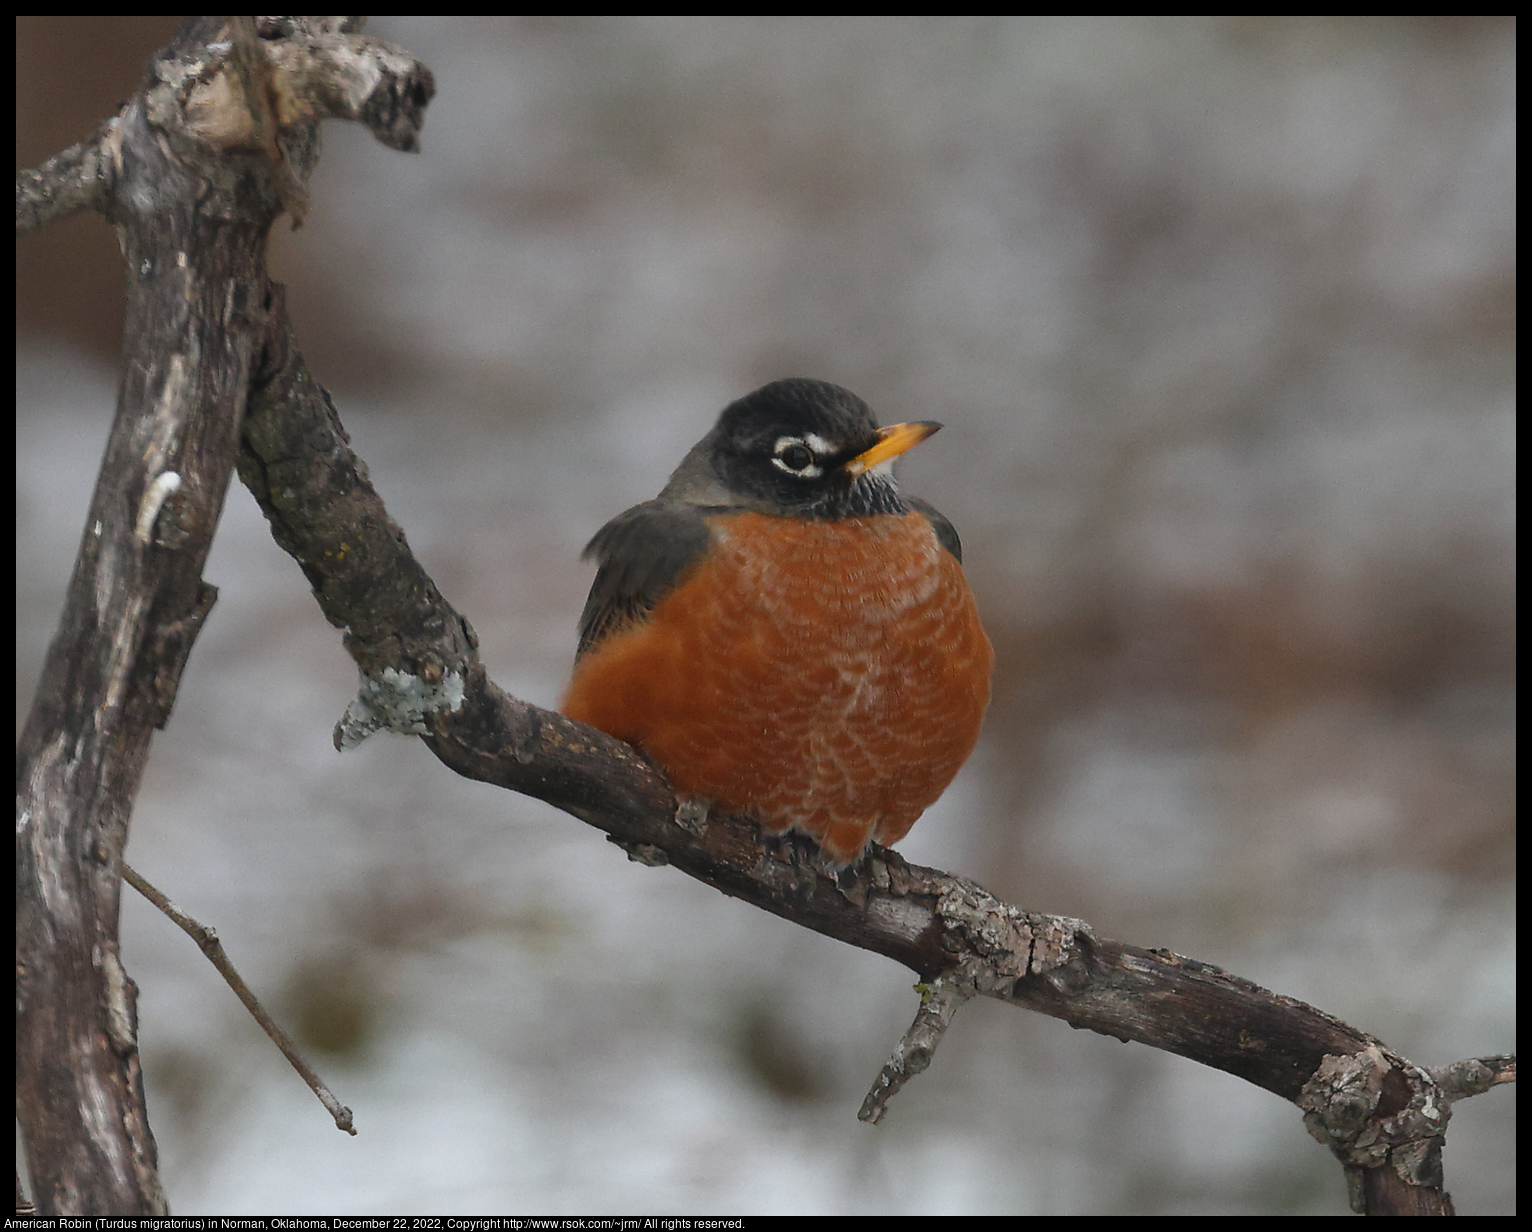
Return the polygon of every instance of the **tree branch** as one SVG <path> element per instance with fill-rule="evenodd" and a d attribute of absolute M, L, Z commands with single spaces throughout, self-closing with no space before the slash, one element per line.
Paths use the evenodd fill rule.
<path fill-rule="evenodd" d="M 896 1047 L 891 1059 L 884 1067 L 865 1100 L 858 1115 L 859 1119 L 870 1124 L 879 1124 L 887 1110 L 888 1102 L 910 1078 L 926 1069 L 958 1009 L 976 994 L 980 972 L 970 960 L 964 960 L 929 984 L 917 985 L 921 1003 L 914 1022 Z"/>
<path fill-rule="evenodd" d="M 47 223 L 87 210 L 104 212 L 112 194 L 117 161 L 120 157 L 120 115 L 101 124 L 93 136 L 51 157 L 38 167 L 18 172 L 16 189 L 17 201 L 16 233 L 18 239 Z"/>
<path fill-rule="evenodd" d="M 42 1215 L 157 1215 L 166 1210 L 145 1110 L 137 1039 L 136 988 L 120 962 L 118 936 L 122 854 L 153 731 L 168 719 L 187 655 L 217 593 L 200 578 L 232 472 L 251 375 L 266 330 L 265 238 L 284 201 L 244 97 L 230 85 L 232 42 L 225 18 L 189 18 L 149 67 L 139 93 L 92 138 L 17 178 L 17 234 L 81 209 L 98 209 L 116 225 L 129 275 L 119 404 L 61 616 L 18 747 L 17 854 L 18 1114 L 36 1207 Z M 432 87 L 429 72 L 396 50 L 349 33 L 351 19 L 291 19 L 261 27 L 259 46 L 274 58 L 284 36 L 303 40 L 300 60 L 350 65 L 349 81 L 319 95 L 317 79 L 273 92 L 297 101 L 280 135 L 285 165 L 301 183 L 317 155 L 317 119 L 345 105 L 394 146 L 404 148 Z M 264 84 L 284 81 L 280 64 Z"/>
<path fill-rule="evenodd" d="M 352 1109 L 341 1104 L 327 1086 L 304 1060 L 292 1042 L 271 1017 L 234 967 L 214 929 L 199 922 L 182 911 L 165 895 L 145 879 L 125 861 L 121 865 L 124 878 L 150 902 L 192 938 L 252 1016 L 330 1113 L 338 1128 L 353 1136 L 358 1132 L 354 1129 Z"/>
<path fill-rule="evenodd" d="M 1495 1086 L 1516 1082 L 1516 1058 L 1513 1053 L 1478 1058 L 1471 1058 L 1430 1070 L 1432 1078 L 1442 1089 L 1444 1094 L 1453 1102 L 1486 1092 Z"/>
<path fill-rule="evenodd" d="M 678 802 L 661 775 L 631 747 L 503 692 L 483 673 L 472 628 L 437 591 L 354 456 L 329 396 L 310 375 L 282 320 L 282 299 L 274 287 L 271 338 L 253 386 L 238 471 L 263 508 L 277 542 L 302 565 L 326 618 L 340 629 L 362 676 L 358 696 L 337 729 L 337 745 L 348 747 L 381 727 L 421 736 L 439 759 L 461 774 L 540 798 L 606 832 L 633 860 L 648 865 L 669 864 L 725 893 L 824 934 L 901 961 L 931 985 L 920 1013 L 865 1103 L 862 1115 L 876 1121 L 894 1092 L 928 1061 L 958 1005 L 976 993 L 1004 1000 L 1125 1041 L 1135 1040 L 1237 1075 L 1301 1106 L 1311 1132 L 1330 1145 L 1359 1183 L 1353 1196 L 1371 1212 L 1449 1210 L 1441 1175 L 1441 1145 L 1451 1105 L 1431 1075 L 1368 1035 L 1311 1007 L 1189 958 L 1099 938 L 1081 921 L 1019 910 L 960 877 L 911 864 L 880 847 L 857 870 L 836 880 L 765 841 L 759 825 L 744 816 L 714 816 L 702 828 L 677 817 Z"/>

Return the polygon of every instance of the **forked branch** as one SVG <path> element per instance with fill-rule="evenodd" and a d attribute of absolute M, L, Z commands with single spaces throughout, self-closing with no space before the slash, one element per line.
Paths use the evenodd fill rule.
<path fill-rule="evenodd" d="M 355 117 L 396 148 L 408 148 L 432 86 L 429 71 L 404 53 L 355 32 L 355 18 L 190 18 L 150 64 L 138 93 L 89 139 L 17 177 L 17 235 L 82 209 L 97 209 L 116 226 L 128 277 L 124 364 L 117 409 L 60 620 L 17 751 L 17 1109 L 36 1206 L 43 1215 L 162 1215 L 165 1201 L 143 1095 L 134 986 L 119 957 L 119 906 L 128 823 L 154 732 L 167 721 L 190 649 L 217 593 L 201 577 L 232 473 L 251 377 L 267 332 L 265 242 L 278 213 L 301 206 L 300 187 L 317 157 L 317 120 L 329 116 Z M 331 80 L 306 66 L 331 65 Z"/>

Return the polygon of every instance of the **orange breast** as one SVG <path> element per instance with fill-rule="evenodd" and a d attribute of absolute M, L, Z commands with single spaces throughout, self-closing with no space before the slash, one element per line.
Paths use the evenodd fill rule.
<path fill-rule="evenodd" d="M 987 703 L 993 654 L 959 563 L 941 547 L 928 521 L 918 513 L 816 522 L 748 513 L 712 518 L 710 552 L 642 623 L 601 643 L 578 664 L 563 713 L 637 746 L 663 768 L 679 793 L 752 814 L 772 829 L 798 828 L 813 837 L 832 861 L 852 862 L 872 839 L 887 845 L 903 837 L 923 811 L 936 800 L 973 749 Z"/>

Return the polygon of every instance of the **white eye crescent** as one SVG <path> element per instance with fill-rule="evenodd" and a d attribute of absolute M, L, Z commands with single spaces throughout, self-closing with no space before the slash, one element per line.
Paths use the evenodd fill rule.
<path fill-rule="evenodd" d="M 820 455 L 828 452 L 827 443 L 812 434 L 805 438 L 784 436 L 774 442 L 772 463 L 779 469 L 797 478 L 810 479 L 822 476 L 823 470 L 816 460 Z"/>

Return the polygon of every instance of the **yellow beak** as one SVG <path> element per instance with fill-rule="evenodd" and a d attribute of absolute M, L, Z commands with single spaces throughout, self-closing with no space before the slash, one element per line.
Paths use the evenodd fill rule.
<path fill-rule="evenodd" d="M 845 463 L 843 469 L 853 476 L 859 475 L 886 461 L 901 455 L 939 430 L 944 425 L 933 421 L 918 421 L 890 426 L 879 429 L 877 443 L 869 449 Z"/>

